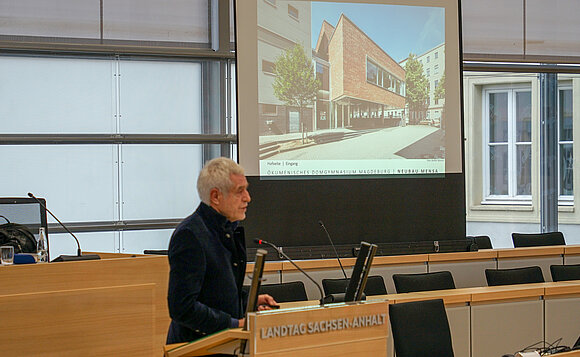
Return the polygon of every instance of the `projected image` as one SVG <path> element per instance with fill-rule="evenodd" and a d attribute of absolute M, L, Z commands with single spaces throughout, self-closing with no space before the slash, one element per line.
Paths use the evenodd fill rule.
<path fill-rule="evenodd" d="M 445 171 L 445 9 L 440 7 L 269 0 L 258 0 L 257 9 L 259 170 L 262 176 L 341 175 L 439 174 Z"/>

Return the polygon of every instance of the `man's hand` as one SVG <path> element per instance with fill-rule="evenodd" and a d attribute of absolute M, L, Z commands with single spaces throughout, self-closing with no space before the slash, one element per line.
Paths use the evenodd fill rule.
<path fill-rule="evenodd" d="M 244 327 L 245 319 L 244 317 L 243 319 L 239 319 L 239 323 L 238 327 L 241 328 L 243 328 Z"/>
<path fill-rule="evenodd" d="M 258 296 L 258 311 L 269 310 L 273 308 L 279 307 L 278 303 L 275 301 L 273 297 L 267 294 L 262 294 Z"/>

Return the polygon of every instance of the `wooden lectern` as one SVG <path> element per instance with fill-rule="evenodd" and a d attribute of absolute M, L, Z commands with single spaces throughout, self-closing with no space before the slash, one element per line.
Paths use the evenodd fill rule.
<path fill-rule="evenodd" d="M 387 356 L 388 318 L 388 302 L 378 300 L 347 304 L 338 304 L 290 309 L 272 310 L 248 314 L 249 330 L 235 329 L 225 330 L 191 343 L 165 345 L 165 357 L 200 356 L 220 353 L 239 354 L 242 340 L 248 340 L 244 356 L 317 356 Z"/>

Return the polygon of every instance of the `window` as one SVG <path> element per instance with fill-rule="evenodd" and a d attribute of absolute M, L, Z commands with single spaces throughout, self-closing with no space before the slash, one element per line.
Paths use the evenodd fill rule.
<path fill-rule="evenodd" d="M 430 56 L 426 56 L 426 63 L 430 63 Z"/>
<path fill-rule="evenodd" d="M 434 70 L 434 75 L 437 75 L 439 72 L 439 68 L 438 64 L 435 64 L 433 68 Z"/>
<path fill-rule="evenodd" d="M 438 59 L 438 52 L 435 52 L 434 55 L 434 59 Z"/>
<path fill-rule="evenodd" d="M 387 71 L 368 59 L 367 60 L 367 81 L 371 83 L 379 86 L 392 92 L 394 92 L 400 95 L 404 95 L 404 86 L 403 81 L 395 77 Z"/>
<path fill-rule="evenodd" d="M 289 16 L 297 20 L 299 19 L 299 13 L 298 9 L 291 5 L 288 5 L 288 12 Z"/>
<path fill-rule="evenodd" d="M 430 75 L 430 68 L 426 68 L 426 76 L 429 77 Z"/>
<path fill-rule="evenodd" d="M 484 173 L 486 171 L 486 189 L 484 200 L 505 199 L 511 200 L 516 199 L 531 201 L 531 91 L 527 89 L 501 89 L 484 91 L 485 99 L 484 115 L 486 126 L 486 156 Z"/>
<path fill-rule="evenodd" d="M 267 74 L 271 74 L 275 75 L 276 71 L 276 68 L 275 63 L 266 60 L 262 60 L 262 71 Z"/>
<path fill-rule="evenodd" d="M 262 104 L 262 110 L 263 114 L 270 115 L 277 115 L 277 106 L 272 104 Z"/>
<path fill-rule="evenodd" d="M 573 193 L 573 129 L 572 92 L 572 88 L 560 88 L 558 102 L 558 128 L 559 172 L 559 194 L 561 199 L 571 200 Z"/>
<path fill-rule="evenodd" d="M 54 55 L 0 56 L 0 118 L 13 118 L 3 124 L 1 134 L 31 138 L 21 144 L 0 145 L 0 155 L 15 159 L 10 175 L 0 176 L 0 196 L 17 196 L 30 190 L 40 197 L 46 198 L 49 205 L 64 223 L 73 223 L 83 248 L 99 251 L 140 253 L 145 249 L 165 249 L 175 223 L 191 213 L 193 206 L 199 201 L 194 183 L 204 161 L 216 156 L 229 155 L 230 146 L 235 140 L 212 143 L 205 135 L 226 137 L 230 132 L 232 117 L 227 105 L 219 105 L 230 93 L 223 97 L 216 96 L 226 83 L 221 74 L 232 64 L 223 60 L 171 59 L 112 56 Z M 54 238 L 60 227 L 49 218 L 52 257 L 71 252 L 68 239 Z M 140 234 L 124 229 L 128 226 L 138 227 Z M 184 169 L 174 170 L 182 162 L 190 163 Z M 71 195 L 72 191 L 83 192 L 82 197 Z M 60 157 L 58 165 L 46 165 Z M 145 137 L 137 143 L 131 139 Z M 229 73 L 224 76 L 233 81 Z M 37 175 L 40 167 L 43 175 Z"/>
<path fill-rule="evenodd" d="M 323 64 L 317 62 L 316 65 L 316 78 L 320 81 L 321 85 L 321 90 L 329 91 L 329 71 L 328 67 L 323 65 Z"/>
<path fill-rule="evenodd" d="M 377 84 L 378 73 L 378 69 L 377 65 L 370 61 L 367 61 L 367 81 L 373 83 L 373 84 Z"/>

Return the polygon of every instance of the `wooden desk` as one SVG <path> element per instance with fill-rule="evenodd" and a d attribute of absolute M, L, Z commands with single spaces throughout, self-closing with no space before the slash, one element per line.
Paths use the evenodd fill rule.
<path fill-rule="evenodd" d="M 565 246 L 564 251 L 564 260 L 565 264 L 580 264 L 580 246 Z"/>
<path fill-rule="evenodd" d="M 383 301 L 369 301 L 364 303 L 350 304 L 334 304 L 322 307 L 273 310 L 247 314 L 249 331 L 241 331 L 237 329 L 226 330 L 188 344 L 167 345 L 165 357 L 183 357 L 196 356 L 209 353 L 231 353 L 239 348 L 241 342 L 234 339 L 247 339 L 249 357 L 324 356 L 386 356 L 388 337 L 388 304 Z"/>
<path fill-rule="evenodd" d="M 562 336 L 562 345 L 573 345 L 580 332 L 576 321 L 580 321 L 580 281 L 568 281 L 504 286 L 480 287 L 373 296 L 369 296 L 367 300 L 386 300 L 392 304 L 421 300 L 442 298 L 445 303 L 452 336 L 455 355 L 478 357 L 499 356 L 510 351 L 513 352 L 539 341 L 553 342 Z M 292 308 L 319 305 L 317 300 L 286 303 L 280 304 L 282 308 Z M 391 340 L 388 346 L 388 356 L 394 356 Z"/>
<path fill-rule="evenodd" d="M 6 339 L 0 343 L 4 352 L 7 345 L 14 345 L 19 341 L 26 345 L 22 339 L 24 335 L 28 345 L 33 346 L 36 351 L 60 351 L 59 347 L 77 349 L 69 344 L 79 336 L 77 345 L 87 340 L 87 347 L 92 348 L 100 343 L 101 349 L 86 351 L 80 354 L 111 355 L 111 349 L 126 344 L 121 355 L 158 355 L 162 353 L 170 320 L 166 301 L 169 272 L 167 257 L 154 255 L 116 258 L 106 253 L 101 260 L 22 265 L 0 266 L 1 305 L 19 312 L 8 319 L 2 319 L 0 338 Z M 31 323 L 26 329 L 11 329 L 23 319 Z M 143 340 L 136 340 L 128 335 L 132 331 L 142 335 Z M 137 345 L 142 343 L 149 348 L 150 354 Z M 76 309 L 76 305 L 83 306 L 82 312 Z M 29 330 L 41 334 L 36 337 Z M 63 332 L 54 336 L 57 330 Z M 63 355 L 55 352 L 54 356 Z"/>

